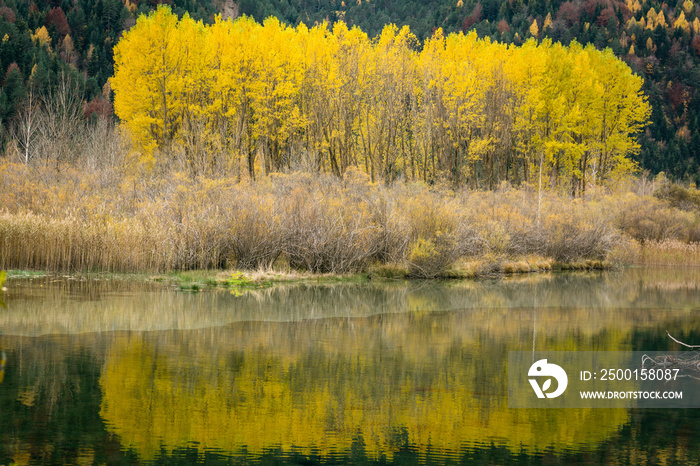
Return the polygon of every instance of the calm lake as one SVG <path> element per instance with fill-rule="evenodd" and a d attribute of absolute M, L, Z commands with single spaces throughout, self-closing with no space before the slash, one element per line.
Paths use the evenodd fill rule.
<path fill-rule="evenodd" d="M 494 281 L 336 284 L 297 284 L 234 292 L 223 290 L 183 292 L 155 283 L 50 277 L 8 279 L 5 309 L 0 308 L 0 347 L 7 357 L 0 389 L 0 464 L 239 463 L 416 463 L 636 463 L 687 464 L 700 462 L 700 409 L 508 409 L 507 368 L 508 351 L 556 350 L 567 351 L 682 350 L 666 336 L 666 330 L 684 342 L 700 344 L 700 269 L 662 269 L 535 275 Z"/>

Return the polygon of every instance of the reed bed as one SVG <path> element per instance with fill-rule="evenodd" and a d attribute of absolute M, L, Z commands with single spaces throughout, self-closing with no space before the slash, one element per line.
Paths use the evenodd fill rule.
<path fill-rule="evenodd" d="M 640 263 L 644 265 L 692 266 L 700 266 L 700 243 L 697 242 L 689 243 L 673 239 L 667 239 L 660 241 L 649 241 L 645 242 L 640 259 Z"/>
<path fill-rule="evenodd" d="M 549 269 L 553 263 L 593 264 L 629 262 L 640 241 L 646 240 L 644 263 L 671 261 L 675 265 L 700 264 L 700 247 L 683 242 L 697 223 L 697 215 L 660 203 L 644 210 L 645 198 L 630 193 L 614 196 L 598 190 L 579 200 L 525 187 L 514 190 L 506 185 L 493 192 L 459 190 L 416 183 L 374 184 L 359 170 L 349 170 L 343 180 L 323 174 L 274 174 L 256 182 L 227 179 L 195 179 L 177 172 L 142 172 L 108 168 L 84 171 L 69 165 L 61 167 L 28 167 L 4 161 L 0 168 L 0 268 L 38 269 L 60 271 L 156 272 L 202 269 L 261 269 L 280 268 L 318 273 L 351 273 L 375 270 L 418 277 L 452 276 L 462 263 L 476 270 L 514 273 Z M 660 211 L 668 213 L 663 227 L 650 228 L 648 222 Z"/>

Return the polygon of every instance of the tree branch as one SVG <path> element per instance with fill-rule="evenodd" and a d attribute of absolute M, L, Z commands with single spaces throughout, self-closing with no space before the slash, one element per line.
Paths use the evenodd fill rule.
<path fill-rule="evenodd" d="M 670 338 L 675 342 L 683 346 L 690 348 L 700 348 L 700 345 L 689 345 L 678 340 L 672 336 L 670 334 L 667 330 L 666 332 L 667 334 L 669 338 Z"/>

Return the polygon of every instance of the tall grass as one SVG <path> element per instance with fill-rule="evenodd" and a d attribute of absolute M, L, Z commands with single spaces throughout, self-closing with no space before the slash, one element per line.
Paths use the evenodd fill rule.
<path fill-rule="evenodd" d="M 697 224 L 697 214 L 672 207 L 658 199 L 629 193 L 615 196 L 594 190 L 585 199 L 573 199 L 546 192 L 540 197 L 534 189 L 504 187 L 493 192 L 463 190 L 455 192 L 445 187 L 420 184 L 374 184 L 360 171 L 350 170 L 343 179 L 321 174 L 277 174 L 255 182 L 226 179 L 194 179 L 176 172 L 143 172 L 109 168 L 81 170 L 74 166 L 25 166 L 4 161 L 0 167 L 0 268 L 136 272 L 223 268 L 253 269 L 282 267 L 319 273 L 362 272 L 381 265 L 395 266 L 413 276 L 428 278 L 448 274 L 457 262 L 520 263 L 528 256 L 537 257 L 539 262 L 625 261 L 637 255 L 636 241 L 643 241 L 660 251 L 663 239 L 688 240 Z M 683 264 L 700 263 L 699 255 L 685 254 Z"/>
<path fill-rule="evenodd" d="M 672 239 L 668 239 L 660 241 L 650 241 L 646 243 L 640 258 L 640 263 L 646 265 L 699 266 L 700 264 L 700 243 L 695 242 L 688 243 Z"/>

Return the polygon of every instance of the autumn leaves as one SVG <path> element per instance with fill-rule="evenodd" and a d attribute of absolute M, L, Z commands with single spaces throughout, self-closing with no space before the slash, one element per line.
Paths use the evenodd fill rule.
<path fill-rule="evenodd" d="M 566 192 L 581 193 L 589 184 L 604 184 L 634 169 L 631 157 L 638 149 L 635 136 L 647 123 L 650 108 L 641 92 L 641 79 L 611 53 L 573 44 L 569 47 L 531 40 L 519 48 L 476 38 L 476 34 L 443 36 L 440 31 L 420 45 L 408 29 L 388 25 L 375 40 L 356 28 L 349 29 L 345 24 L 287 27 L 271 17 L 262 26 L 247 18 L 205 25 L 186 16 L 180 19 L 164 6 L 147 17 L 141 17 L 115 48 L 115 111 L 129 130 L 143 159 L 150 163 L 180 163 L 196 175 L 222 174 L 253 178 L 272 172 L 290 170 L 327 171 L 341 176 L 349 166 L 356 166 L 376 180 L 445 180 L 454 185 L 493 188 L 501 182 L 544 184 Z"/>

